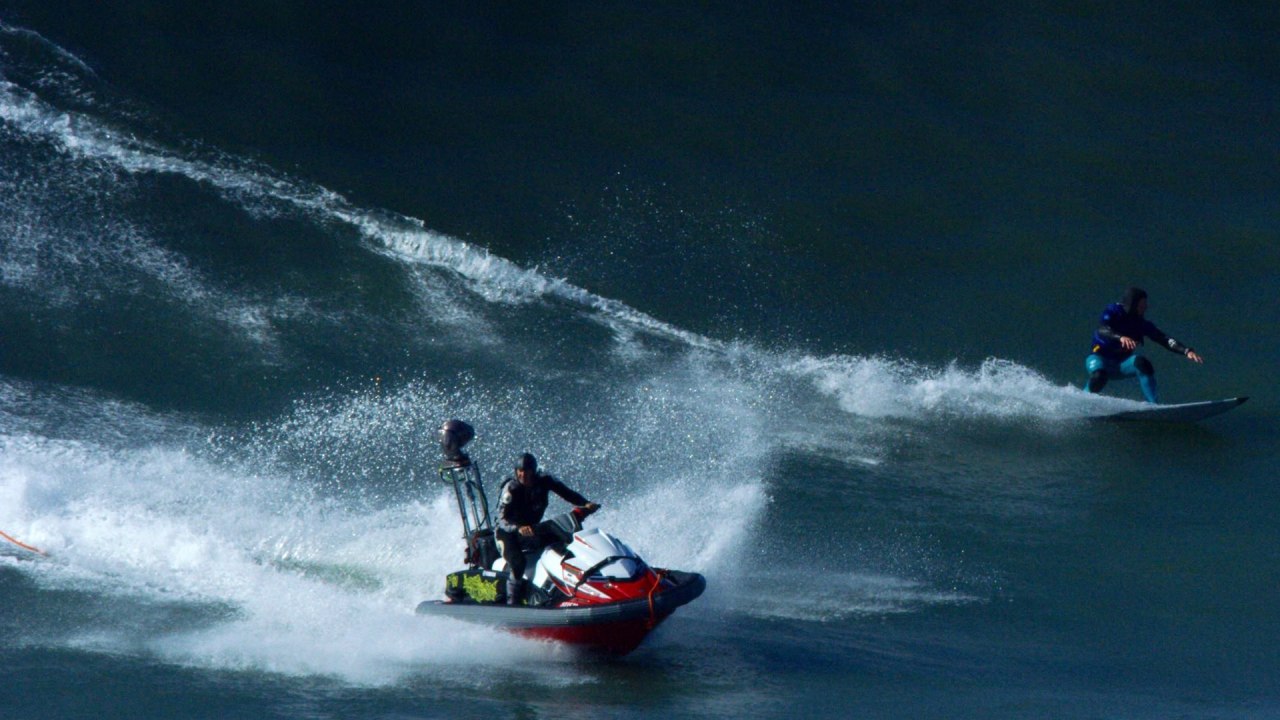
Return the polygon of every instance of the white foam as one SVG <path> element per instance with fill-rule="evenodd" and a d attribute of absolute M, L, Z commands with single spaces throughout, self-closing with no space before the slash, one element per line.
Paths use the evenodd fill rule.
<path fill-rule="evenodd" d="M 943 367 L 928 367 L 908 361 L 877 357 L 838 356 L 804 357 L 790 361 L 786 366 L 788 371 L 807 378 L 823 393 L 833 398 L 845 413 L 864 418 L 924 419 L 942 417 L 1055 420 L 1071 420 L 1103 414 L 1115 408 L 1133 406 L 1133 401 L 1087 394 L 1075 387 L 1057 385 L 1032 369 L 1007 360 L 989 358 L 976 369 L 968 370 L 953 363 Z"/>
<path fill-rule="evenodd" d="M 608 531 L 626 542 L 653 566 L 699 572 L 714 580 L 725 578 L 725 568 L 737 568 L 745 550 L 751 547 L 751 536 L 759 529 L 769 498 L 761 484 L 750 480 L 728 488 L 707 492 L 708 479 L 693 477 L 680 482 L 668 481 L 607 508 L 591 519 L 590 524 Z"/>
<path fill-rule="evenodd" d="M 312 477 L 305 451 L 371 454 L 392 436 L 418 442 L 451 403 L 466 416 L 482 418 L 477 459 L 491 467 L 512 437 L 539 437 L 585 466 L 564 466 L 566 481 L 589 491 L 606 506 L 592 523 L 617 534 L 657 566 L 703 571 L 714 578 L 749 550 L 768 502 L 762 459 L 771 449 L 753 385 L 720 375 L 718 360 L 692 356 L 622 390 L 632 396 L 614 408 L 617 431 L 593 433 L 589 416 L 563 430 L 568 443 L 546 436 L 538 417 L 502 430 L 488 416 L 509 411 L 509 404 L 481 392 L 458 405 L 457 390 L 414 384 L 387 395 L 360 394 L 315 400 L 270 426 L 218 441 L 212 458 L 195 454 L 183 443 L 122 443 L 110 433 L 101 446 L 84 440 L 54 440 L 21 433 L 6 419 L 0 472 L 0 525 L 46 547 L 54 559 L 25 569 L 45 588 L 71 588 L 135 605 L 182 605 L 201 621 L 159 627 L 95 623 L 64 642 L 104 652 L 144 652 L 193 666 L 338 677 L 357 684 L 385 684 L 419 672 L 487 685 L 503 674 L 535 672 L 539 682 L 581 682 L 583 673 L 555 665 L 572 657 L 564 649 L 465 624 L 412 616 L 417 602 L 442 595 L 442 577 L 461 565 L 462 549 L 452 496 L 435 483 L 368 499 L 359 473 L 336 473 L 323 489 L 303 481 Z M 112 409 L 120 432 L 158 422 L 138 408 Z M 683 440 L 671 442 L 672 416 L 685 417 Z M 606 475 L 626 457 L 643 457 L 622 475 Z"/>
<path fill-rule="evenodd" d="M 210 610 L 209 620 L 184 627 L 113 629 L 112 624 L 82 630 L 64 643 L 103 651 L 156 653 L 174 662 L 210 667 L 335 676 L 354 683 L 387 684 L 412 673 L 457 674 L 457 681 L 492 682 L 493 675 L 475 669 L 493 665 L 506 670 L 564 656 L 544 643 L 520 640 L 483 627 L 412 615 L 417 601 L 440 595 L 444 573 L 456 568 L 462 553 L 453 509 L 442 487 L 428 504 L 399 505 L 382 512 L 354 514 L 333 503 L 303 502 L 285 478 L 229 474 L 180 450 L 113 451 L 73 442 L 54 442 L 5 435 L 0 476 L 0 525 L 49 550 L 52 560 L 24 567 L 42 585 L 161 605 L 177 603 Z"/>

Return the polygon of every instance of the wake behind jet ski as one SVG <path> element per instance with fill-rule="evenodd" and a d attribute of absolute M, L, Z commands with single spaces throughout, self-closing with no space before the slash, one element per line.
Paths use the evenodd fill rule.
<path fill-rule="evenodd" d="M 519 516 L 508 527 L 529 528 L 522 536 L 540 539 L 526 556 L 524 576 L 513 583 L 498 545 L 479 471 L 462 449 L 474 436 L 474 430 L 464 422 L 450 419 L 439 431 L 444 458 L 439 478 L 454 488 L 462 521 L 467 569 L 448 574 L 444 601 L 423 601 L 417 608 L 417 614 L 438 615 L 499 626 L 527 636 L 552 639 L 621 656 L 636 648 L 650 631 L 681 606 L 697 598 L 706 587 L 701 574 L 650 567 L 622 541 L 599 529 L 584 530 L 581 522 L 597 508 L 572 490 L 567 493 L 571 501 L 582 500 L 571 512 L 531 525 L 519 525 Z M 522 458 L 521 468 L 527 468 L 530 462 Z M 538 496 L 545 509 L 545 492 Z M 510 530 L 502 534 L 511 542 Z"/>

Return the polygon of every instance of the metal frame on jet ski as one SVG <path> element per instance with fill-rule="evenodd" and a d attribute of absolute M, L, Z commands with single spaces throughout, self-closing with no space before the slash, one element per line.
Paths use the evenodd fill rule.
<path fill-rule="evenodd" d="M 506 605 L 506 563 L 499 557 L 487 501 L 478 470 L 461 448 L 474 436 L 471 427 L 454 419 L 441 427 L 441 444 L 446 458 L 439 471 L 441 481 L 453 487 L 462 522 L 467 569 L 447 576 L 446 599 L 419 603 L 417 614 L 441 616 L 498 626 L 523 635 L 554 640 L 613 654 L 626 654 L 639 645 L 649 632 L 679 607 L 697 598 L 705 590 L 705 579 L 698 573 L 652 568 L 618 539 L 598 529 L 583 531 L 581 521 L 588 514 L 580 508 L 542 523 L 545 528 L 562 538 L 563 542 L 543 550 L 530 566 L 532 591 L 527 605 Z"/>

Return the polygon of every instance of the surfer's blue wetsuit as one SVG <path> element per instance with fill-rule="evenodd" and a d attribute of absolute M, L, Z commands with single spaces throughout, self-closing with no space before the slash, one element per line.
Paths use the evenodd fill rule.
<path fill-rule="evenodd" d="M 1084 363 L 1090 375 L 1085 387 L 1086 392 L 1100 392 L 1111 377 L 1129 378 L 1137 376 L 1145 399 L 1152 403 L 1158 402 L 1157 386 L 1153 366 L 1149 360 L 1134 350 L 1125 349 L 1120 341 L 1122 337 L 1132 338 L 1140 347 L 1148 337 L 1173 352 L 1184 355 L 1193 353 L 1192 349 L 1167 335 L 1145 318 L 1138 304 L 1147 298 L 1147 293 L 1143 289 L 1131 287 L 1125 293 L 1120 303 L 1113 303 L 1103 311 L 1098 329 L 1094 331 L 1092 351 Z"/>

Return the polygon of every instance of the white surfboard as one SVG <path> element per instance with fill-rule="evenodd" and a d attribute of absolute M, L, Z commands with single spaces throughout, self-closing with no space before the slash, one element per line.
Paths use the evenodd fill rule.
<path fill-rule="evenodd" d="M 1248 397 L 1236 397 L 1219 400 L 1174 404 L 1154 404 L 1141 409 L 1124 411 L 1100 416 L 1099 419 L 1123 421 L 1194 422 L 1226 412 L 1246 401 Z"/>

